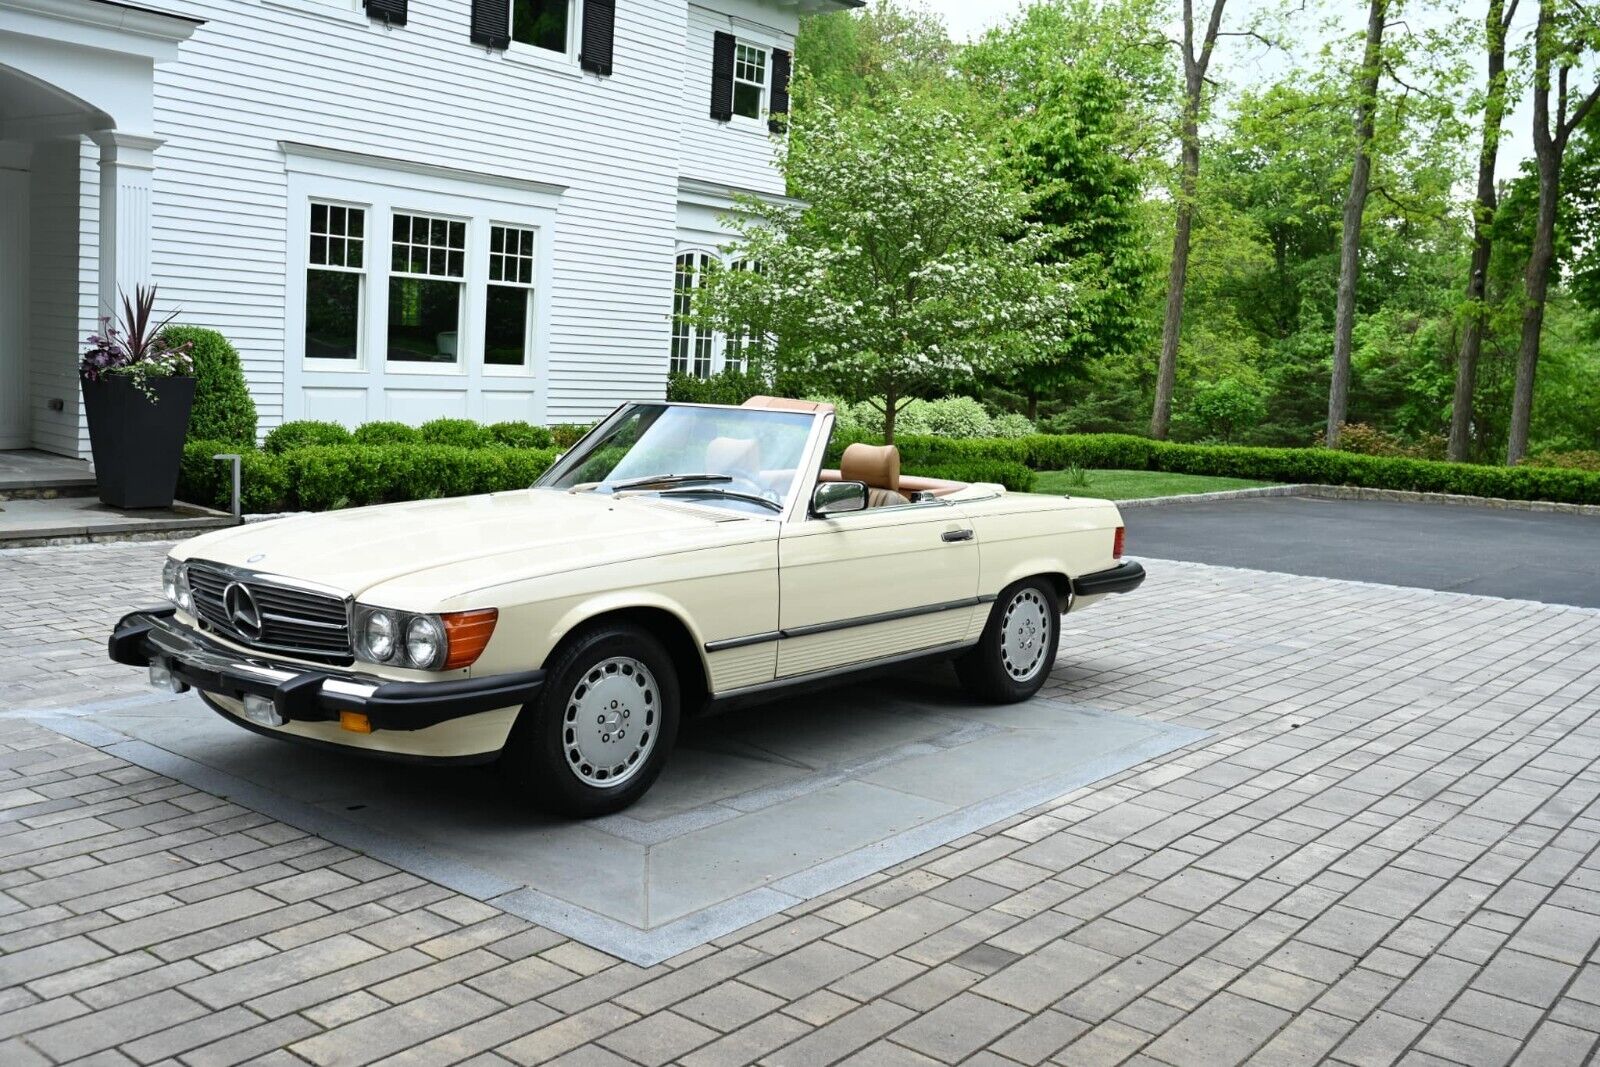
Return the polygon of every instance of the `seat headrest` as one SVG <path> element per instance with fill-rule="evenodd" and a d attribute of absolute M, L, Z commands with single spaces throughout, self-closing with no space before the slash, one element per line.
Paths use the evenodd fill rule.
<path fill-rule="evenodd" d="M 891 445 L 873 446 L 856 442 L 847 447 L 841 459 L 840 472 L 841 480 L 863 482 L 870 487 L 898 491 L 900 474 L 900 455 L 897 448 Z"/>
<path fill-rule="evenodd" d="M 717 437 L 707 447 L 705 469 L 708 473 L 757 472 L 761 470 L 760 448 L 756 440 L 725 437 Z"/>

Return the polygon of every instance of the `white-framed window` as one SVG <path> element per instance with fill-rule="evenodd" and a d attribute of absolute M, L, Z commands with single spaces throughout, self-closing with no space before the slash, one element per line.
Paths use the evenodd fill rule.
<path fill-rule="evenodd" d="M 751 338 L 746 332 L 725 337 L 722 362 L 724 370 L 747 371 L 751 345 Z M 731 260 L 728 265 L 729 271 L 762 273 L 762 267 L 757 261 L 741 257 Z"/>
<path fill-rule="evenodd" d="M 581 18 L 581 0 L 513 0 L 511 7 L 511 40 L 515 43 L 567 56 L 574 55 Z"/>
<path fill-rule="evenodd" d="M 390 363 L 441 365 L 458 365 L 461 324 L 466 271 L 466 221 L 446 217 L 396 211 L 393 215 L 391 255 L 388 300 L 387 359 Z"/>
<path fill-rule="evenodd" d="M 733 115 L 756 120 L 762 119 L 767 110 L 767 99 L 770 63 L 769 49 L 739 40 L 735 47 L 734 68 Z"/>
<path fill-rule="evenodd" d="M 366 232 L 367 211 L 365 207 L 315 200 L 310 203 L 305 296 L 305 358 L 310 365 L 359 367 L 364 354 L 363 329 L 366 288 Z"/>
<path fill-rule="evenodd" d="M 678 254 L 676 261 L 673 332 L 669 370 L 702 378 L 711 377 L 715 336 L 689 319 L 694 309 L 694 294 L 703 284 L 705 274 L 714 260 L 711 254 L 701 250 L 691 250 Z"/>
<path fill-rule="evenodd" d="M 702 249 L 680 251 L 676 258 L 672 340 L 668 371 L 706 379 L 725 370 L 748 371 L 752 345 L 747 335 L 730 336 L 703 328 L 693 320 L 695 296 L 703 286 L 707 272 L 715 267 L 733 271 L 761 271 L 760 263 L 738 256 L 726 258 Z"/>
<path fill-rule="evenodd" d="M 536 310 L 536 231 L 531 227 L 491 224 L 489 231 L 489 258 L 484 307 L 483 342 L 483 360 L 486 369 L 506 372 L 527 370 L 533 338 Z"/>

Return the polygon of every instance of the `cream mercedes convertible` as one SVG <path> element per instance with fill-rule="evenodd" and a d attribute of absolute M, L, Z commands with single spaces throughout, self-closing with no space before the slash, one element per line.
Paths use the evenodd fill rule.
<path fill-rule="evenodd" d="M 225 719 L 267 736 L 416 761 L 499 762 L 519 789 L 561 813 L 593 815 L 619 810 L 643 795 L 664 767 L 682 716 L 781 694 L 862 671 L 920 659 L 952 658 L 963 685 L 985 701 L 1020 702 L 1040 690 L 1056 655 L 1062 613 L 1137 587 L 1145 575 L 1138 562 L 1120 562 L 1123 529 L 1118 510 L 1106 501 L 1008 493 L 1000 486 L 903 476 L 894 447 L 849 446 L 838 470 L 821 469 L 835 416 L 827 405 L 758 397 L 739 408 L 650 402 L 625 404 L 592 430 L 529 490 L 304 515 L 201 535 L 178 545 L 164 564 L 163 589 L 172 606 L 123 617 L 108 641 L 113 661 L 147 668 L 152 684 L 177 693 L 192 688 Z"/>

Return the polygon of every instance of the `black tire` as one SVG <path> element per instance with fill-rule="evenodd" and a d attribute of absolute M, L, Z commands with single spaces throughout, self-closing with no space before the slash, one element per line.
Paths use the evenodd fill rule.
<path fill-rule="evenodd" d="M 631 805 L 649 789 L 664 767 L 675 740 L 679 720 L 680 694 L 675 664 L 661 643 L 647 630 L 630 624 L 600 624 L 577 633 L 561 646 L 547 668 L 546 682 L 537 700 L 523 707 L 501 758 L 501 766 L 514 788 L 548 811 L 575 817 L 591 817 L 617 812 Z M 611 768 L 601 764 L 600 759 L 618 759 Z M 605 784 L 605 777 L 616 778 L 616 784 Z M 575 714 L 585 714 L 580 725 Z"/>
<path fill-rule="evenodd" d="M 1059 603 L 1053 581 L 1037 576 L 1014 583 L 1001 592 L 992 606 L 988 621 L 977 645 L 954 661 L 962 686 L 975 697 L 992 703 L 1003 704 L 1024 701 L 1038 692 L 1048 677 L 1058 650 L 1061 629 Z M 1015 616 L 1019 631 L 1009 651 L 1005 639 L 1007 622 Z M 1031 636 L 1023 627 L 1029 622 L 1048 631 L 1040 635 L 1033 631 L 1030 644 L 1023 645 Z"/>

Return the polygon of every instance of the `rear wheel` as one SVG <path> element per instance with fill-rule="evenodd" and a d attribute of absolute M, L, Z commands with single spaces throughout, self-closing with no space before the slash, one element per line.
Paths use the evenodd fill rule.
<path fill-rule="evenodd" d="M 996 599 L 978 644 L 955 661 L 957 674 L 964 687 L 973 695 L 994 703 L 1012 703 L 1031 698 L 1043 685 L 1054 662 L 1059 643 L 1060 619 L 1058 599 L 1053 583 L 1045 578 L 1028 578 L 1007 587 Z"/>
<path fill-rule="evenodd" d="M 512 783 L 549 810 L 580 817 L 608 814 L 629 806 L 648 790 L 663 768 L 675 740 L 679 713 L 679 682 L 670 656 L 652 634 L 636 625 L 615 624 L 597 626 L 579 633 L 562 647 L 547 671 L 546 683 L 537 700 L 523 708 L 501 760 Z"/>

